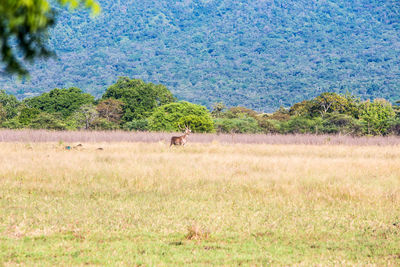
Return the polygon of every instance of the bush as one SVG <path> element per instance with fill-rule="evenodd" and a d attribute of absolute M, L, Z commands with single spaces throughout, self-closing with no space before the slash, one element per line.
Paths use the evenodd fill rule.
<path fill-rule="evenodd" d="M 395 112 L 391 104 L 385 100 L 381 99 L 375 99 L 374 102 L 364 102 L 361 106 L 360 118 L 363 126 L 363 130 L 365 134 L 374 135 L 383 135 L 387 134 L 390 126 L 390 121 L 395 118 Z"/>
<path fill-rule="evenodd" d="M 220 118 L 214 119 L 215 128 L 217 132 L 224 133 L 258 133 L 262 132 L 262 130 L 259 126 L 257 120 L 251 117 L 246 117 L 244 118 L 232 118 L 234 119 L 226 118 Z"/>
<path fill-rule="evenodd" d="M 54 116 L 54 115 L 46 113 L 40 113 L 36 118 L 32 119 L 31 123 L 29 125 L 30 128 L 37 129 L 62 130 L 66 130 L 67 128 L 66 124 L 65 124 Z"/>
<path fill-rule="evenodd" d="M 120 128 L 119 125 L 106 119 L 107 118 L 97 118 L 90 124 L 89 129 L 98 130 L 116 130 Z"/>
<path fill-rule="evenodd" d="M 291 117 L 288 110 L 282 107 L 281 107 L 271 115 L 267 118 L 274 120 L 281 121 L 286 121 L 290 119 Z"/>
<path fill-rule="evenodd" d="M 389 122 L 389 126 L 388 133 L 391 134 L 396 135 L 400 135 L 400 118 L 395 118 L 397 119 L 394 119 Z"/>
<path fill-rule="evenodd" d="M 277 126 L 278 122 L 275 120 L 271 120 L 266 117 L 263 117 L 259 116 L 255 119 L 257 119 L 259 127 L 260 127 L 263 133 L 278 133 L 279 131 L 278 127 Z"/>
<path fill-rule="evenodd" d="M 2 113 L 4 112 L 6 114 L 2 114 L 2 118 L 4 116 L 7 120 L 11 119 L 17 115 L 17 110 L 20 103 L 14 95 L 8 94 L 4 91 L 6 90 L 0 90 L 0 101 Z"/>
<path fill-rule="evenodd" d="M 40 110 L 39 110 L 35 108 L 31 108 L 25 107 L 26 108 L 22 108 L 18 117 L 19 117 L 19 122 L 24 125 L 28 125 L 31 121 L 31 120 L 35 118 L 40 114 Z"/>
<path fill-rule="evenodd" d="M 13 118 L 5 121 L 1 124 L 1 127 L 11 129 L 20 129 L 24 127 L 25 126 L 20 123 L 18 118 L 16 117 Z"/>
<path fill-rule="evenodd" d="M 332 134 L 339 134 L 337 133 L 346 134 L 357 135 L 357 136 L 362 134 L 362 126 L 360 121 L 348 115 L 336 113 L 329 113 L 325 115 L 323 123 L 323 127 L 322 131 L 325 133 Z"/>
<path fill-rule="evenodd" d="M 323 128 L 323 123 L 322 125 L 323 120 L 320 118 L 316 118 L 312 119 L 301 117 L 293 117 L 287 121 L 285 121 L 281 122 L 280 127 L 280 132 L 283 133 L 301 134 L 310 133 L 320 133 Z"/>
<path fill-rule="evenodd" d="M 229 118 L 238 118 L 251 117 L 255 118 L 258 114 L 257 112 L 251 109 L 243 107 L 237 106 L 239 107 L 233 107 L 224 113 L 224 117 Z"/>
<path fill-rule="evenodd" d="M 147 119 L 141 119 L 139 120 L 135 120 L 125 123 L 123 127 L 125 130 L 136 131 L 146 131 L 148 130 L 148 126 L 149 124 Z"/>
<path fill-rule="evenodd" d="M 156 108 L 154 112 L 149 119 L 149 129 L 155 131 L 180 131 L 185 124 L 190 127 L 193 132 L 214 132 L 214 124 L 209 111 L 203 106 L 198 105 L 184 101 L 163 105 L 157 108 Z"/>

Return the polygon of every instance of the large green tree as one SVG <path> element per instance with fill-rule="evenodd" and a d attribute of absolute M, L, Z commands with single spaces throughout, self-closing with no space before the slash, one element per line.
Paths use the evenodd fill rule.
<path fill-rule="evenodd" d="M 32 61 L 38 57 L 44 57 L 48 56 L 52 53 L 46 45 L 48 37 L 48 29 L 55 23 L 56 13 L 50 2 L 54 5 L 54 1 L 42 0 L 0 0 L 0 60 L 5 64 L 7 72 L 23 75 L 28 73 L 26 69 L 23 65 L 22 61 Z M 95 0 L 57 0 L 58 4 L 68 6 L 72 9 L 82 6 L 91 9 L 93 14 L 97 14 L 101 8 Z"/>
<path fill-rule="evenodd" d="M 24 102 L 27 107 L 34 108 L 38 109 L 47 113 L 52 114 L 56 113 L 60 114 L 65 118 L 69 116 L 83 105 L 87 104 L 91 104 L 94 102 L 94 98 L 92 95 L 85 93 L 80 89 L 75 87 L 72 87 L 68 89 L 60 89 L 56 88 L 47 93 L 43 93 L 42 95 L 35 97 L 27 99 Z"/>
<path fill-rule="evenodd" d="M 127 77 L 120 77 L 116 83 L 108 88 L 102 97 L 103 99 L 112 98 L 120 100 L 124 103 L 123 109 L 124 111 L 123 120 L 126 122 L 145 118 L 149 117 L 155 108 L 175 101 L 176 99 L 168 89 L 163 85 L 158 85 L 151 83 L 145 83 L 144 81 L 137 79 L 131 79 Z"/>

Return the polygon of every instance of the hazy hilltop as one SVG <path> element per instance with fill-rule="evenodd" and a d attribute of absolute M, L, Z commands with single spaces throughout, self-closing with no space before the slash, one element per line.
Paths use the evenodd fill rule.
<path fill-rule="evenodd" d="M 383 97 L 392 101 L 400 99 L 400 3 L 396 1 L 358 0 L 288 0 L 284 1 L 270 0 L 185 0 L 181 1 L 153 0 L 136 1 L 130 0 L 100 0 L 103 10 L 100 16 L 91 19 L 83 12 L 69 13 L 60 9 L 59 19 L 51 34 L 50 47 L 57 52 L 58 58 L 43 62 L 38 62 L 31 68 L 31 80 L 19 82 L 16 78 L 0 77 L 0 87 L 21 97 L 29 96 L 58 87 L 76 86 L 98 96 L 120 76 L 130 76 L 150 82 L 165 84 L 178 98 L 209 106 L 214 102 L 221 101 L 230 106 L 241 105 L 261 111 L 270 111 L 282 105 L 286 106 L 326 91 L 351 92 L 365 99 Z"/>

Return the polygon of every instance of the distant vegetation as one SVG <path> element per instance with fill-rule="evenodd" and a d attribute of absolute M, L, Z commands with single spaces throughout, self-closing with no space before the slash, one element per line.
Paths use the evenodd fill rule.
<path fill-rule="evenodd" d="M 394 105 L 383 99 L 379 99 L 363 101 L 352 95 L 326 92 L 312 99 L 296 103 L 289 108 L 282 107 L 271 113 L 259 113 L 246 107 L 239 106 L 227 108 L 223 102 L 214 103 L 211 112 L 203 106 L 184 101 L 178 101 L 168 89 L 164 86 L 125 77 L 120 77 L 117 82 L 109 87 L 105 92 L 102 97 L 98 99 L 76 87 L 65 89 L 54 89 L 46 93 L 19 101 L 15 96 L 8 94 L 4 91 L 0 91 L 0 124 L 1 128 L 18 129 L 24 128 L 62 130 L 115 130 L 119 129 L 141 131 L 179 131 L 186 125 L 196 132 L 238 133 L 325 134 L 339 134 L 356 136 L 367 135 L 400 135 L 400 105 Z"/>
<path fill-rule="evenodd" d="M 37 95 L 55 88 L 66 88 L 75 86 L 100 98 L 105 89 L 115 82 L 117 76 L 127 76 L 166 85 L 178 99 L 211 107 L 214 102 L 222 102 L 231 107 L 242 105 L 260 112 L 271 112 L 282 106 L 287 107 L 306 99 L 311 99 L 324 92 L 351 93 L 363 99 L 385 98 L 392 103 L 400 98 L 400 18 L 398 1 L 365 0 L 361 1 L 335 0 L 319 1 L 315 0 L 253 1 L 216 0 L 208 1 L 187 0 L 183 1 L 151 0 L 137 1 L 101 0 L 102 13 L 92 20 L 84 10 L 72 14 L 60 7 L 59 14 L 55 28 L 51 32 L 49 49 L 57 52 L 58 58 L 30 66 L 31 79 L 20 82 L 16 79 L 0 77 L 0 87 L 20 99 Z"/>

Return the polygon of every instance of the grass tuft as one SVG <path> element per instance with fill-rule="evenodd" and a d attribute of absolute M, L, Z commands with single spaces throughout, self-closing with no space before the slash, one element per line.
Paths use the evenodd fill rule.
<path fill-rule="evenodd" d="M 188 240 L 193 240 L 200 241 L 209 239 L 210 235 L 210 232 L 197 224 L 193 224 L 189 226 L 188 225 L 187 230 L 188 232 L 185 238 Z"/>

